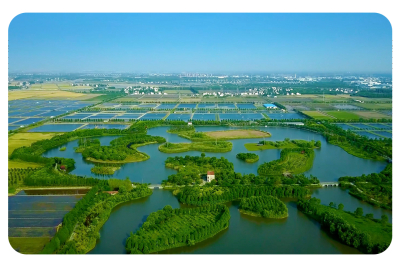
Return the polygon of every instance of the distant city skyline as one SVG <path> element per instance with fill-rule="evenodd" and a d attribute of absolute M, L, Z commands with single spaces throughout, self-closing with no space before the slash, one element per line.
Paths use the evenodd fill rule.
<path fill-rule="evenodd" d="M 192 72 L 215 73 L 319 73 L 382 73 L 389 74 L 392 70 L 392 32 L 390 22 L 380 14 L 267 14 L 21 14 L 14 18 L 9 27 L 9 72 L 118 72 L 131 73 L 140 72 L 169 73 Z"/>

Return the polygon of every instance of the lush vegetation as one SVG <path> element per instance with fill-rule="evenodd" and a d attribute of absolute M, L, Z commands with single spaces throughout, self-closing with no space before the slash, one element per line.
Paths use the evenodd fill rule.
<path fill-rule="evenodd" d="M 132 185 L 128 189 L 124 187 L 120 189 L 118 194 L 113 195 L 103 192 L 103 188 L 96 186 L 91 189 L 75 206 L 70 212 L 65 215 L 61 228 L 51 240 L 44 248 L 42 253 L 47 254 L 57 253 L 62 254 L 79 254 L 86 253 L 95 247 L 96 241 L 99 237 L 99 231 L 109 217 L 111 212 L 114 207 L 121 203 L 151 195 L 152 192 L 145 184 L 132 189 Z"/>
<path fill-rule="evenodd" d="M 246 149 L 250 151 L 253 151 L 269 149 L 274 149 L 295 148 L 320 148 L 321 146 L 321 142 L 312 140 L 311 141 L 299 140 L 290 140 L 290 139 L 286 137 L 284 141 L 261 141 L 257 144 L 253 143 L 249 143 L 245 144 Z"/>
<path fill-rule="evenodd" d="M 94 173 L 104 175 L 110 175 L 114 174 L 114 172 L 121 168 L 119 167 L 121 166 L 106 166 L 98 165 L 91 168 L 91 172 Z"/>
<path fill-rule="evenodd" d="M 329 234 L 343 243 L 358 249 L 365 253 L 380 253 L 386 250 L 391 243 L 392 235 L 392 225 L 388 223 L 388 219 L 386 215 L 383 215 L 381 220 L 374 219 L 369 215 L 363 216 L 362 208 L 359 208 L 353 213 L 343 211 L 343 204 L 338 209 L 321 205 L 319 199 L 313 198 L 309 200 L 300 200 L 297 205 L 298 209 L 315 219 L 321 224 L 321 228 L 329 233 Z"/>
<path fill-rule="evenodd" d="M 22 185 L 24 184 L 25 179 L 33 173 L 39 169 L 27 168 L 10 168 L 12 169 L 8 169 L 8 193 L 15 193 L 16 189 Z"/>
<path fill-rule="evenodd" d="M 258 161 L 259 160 L 259 156 L 257 154 L 251 153 L 239 153 L 236 155 L 236 159 L 237 158 L 244 161 L 248 163 L 253 163 Z"/>
<path fill-rule="evenodd" d="M 288 210 L 286 206 L 282 201 L 275 197 L 266 195 L 264 196 L 252 196 L 248 198 L 242 198 L 239 207 L 240 211 L 246 214 L 254 216 L 258 216 L 266 218 L 276 218 L 278 219 L 288 217 Z"/>
<path fill-rule="evenodd" d="M 61 151 L 65 151 L 66 149 L 66 147 L 64 146 L 59 149 Z"/>
<path fill-rule="evenodd" d="M 226 186 L 214 186 L 210 184 L 205 186 L 188 186 L 176 189 L 173 192 L 181 203 L 193 205 L 202 205 L 223 203 L 243 198 L 254 196 L 269 196 L 295 198 L 303 198 L 311 195 L 310 190 L 306 188 L 298 186 L 282 186 L 252 185 L 237 185 L 228 187 Z"/>
<path fill-rule="evenodd" d="M 360 176 L 356 177 L 345 176 L 345 177 L 339 177 L 340 185 L 345 188 L 350 188 L 349 193 L 354 196 L 373 205 L 387 209 L 392 209 L 392 165 L 390 162 L 381 173 L 374 173 L 366 175 L 364 174 Z"/>
<path fill-rule="evenodd" d="M 311 168 L 313 163 L 314 157 L 314 153 L 313 149 L 306 149 L 300 148 L 290 149 L 286 148 L 281 151 L 280 155 L 280 159 L 269 162 L 266 162 L 259 166 L 258 171 L 259 174 L 265 176 L 277 176 L 293 174 L 298 174 L 306 171 Z"/>
<path fill-rule="evenodd" d="M 159 151 L 166 153 L 177 153 L 190 151 L 211 152 L 220 152 L 218 153 L 228 152 L 232 150 L 232 144 L 231 142 L 223 141 L 206 141 L 204 142 L 182 143 L 172 143 L 168 142 L 159 146 Z"/>
<path fill-rule="evenodd" d="M 141 227 L 135 234 L 131 233 L 130 237 L 126 240 L 126 248 L 127 252 L 132 254 L 151 253 L 182 246 L 191 246 L 195 244 L 211 237 L 229 226 L 230 213 L 228 207 L 221 205 L 210 205 L 198 208 L 178 209 L 173 209 L 168 205 L 161 210 L 151 213 Z"/>
<path fill-rule="evenodd" d="M 205 153 L 202 153 L 201 157 L 197 156 L 174 157 L 170 157 L 166 159 L 165 163 L 165 167 L 172 168 L 179 171 L 177 172 L 179 173 L 168 176 L 168 180 L 163 180 L 163 185 L 188 185 L 194 183 L 200 184 L 202 181 L 202 175 L 204 175 L 209 171 L 215 171 L 216 177 L 220 174 L 227 172 L 233 172 L 233 164 L 223 157 L 219 159 L 215 157 L 205 157 Z"/>

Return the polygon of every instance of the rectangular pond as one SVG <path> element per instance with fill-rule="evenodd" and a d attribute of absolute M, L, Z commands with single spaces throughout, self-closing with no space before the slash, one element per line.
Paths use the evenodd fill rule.
<path fill-rule="evenodd" d="M 373 127 L 372 127 L 371 126 L 360 123 L 350 123 L 352 124 L 348 124 L 350 125 L 357 128 L 362 129 L 371 129 L 371 127 L 373 130 Z"/>
<path fill-rule="evenodd" d="M 379 129 L 392 129 L 392 125 L 388 124 L 380 123 L 368 123 L 368 125 L 370 125 Z"/>
<path fill-rule="evenodd" d="M 240 109 L 256 109 L 256 107 L 252 104 L 236 104 L 236 106 Z"/>
<path fill-rule="evenodd" d="M 258 113 L 220 113 L 219 116 L 220 120 L 246 120 L 244 121 L 252 120 L 256 120 L 263 119 L 264 117 L 262 114 Z"/>
<path fill-rule="evenodd" d="M 22 120 L 24 118 L 8 118 L 8 123 L 11 124 L 18 121 Z"/>
<path fill-rule="evenodd" d="M 381 138 L 381 137 L 366 131 L 356 131 L 355 133 L 359 135 L 365 136 L 366 137 L 370 139 L 377 139 Z"/>
<path fill-rule="evenodd" d="M 392 134 L 391 132 L 383 131 L 373 131 L 373 133 L 380 134 L 378 135 L 385 136 L 387 138 L 392 138 Z"/>
<path fill-rule="evenodd" d="M 84 119 L 88 118 L 88 117 L 93 115 L 97 113 L 75 113 L 77 114 L 72 114 L 64 117 L 62 118 L 69 119 Z"/>
<path fill-rule="evenodd" d="M 88 124 L 81 128 L 82 129 L 124 129 L 128 128 L 129 125 L 125 124 Z"/>
<path fill-rule="evenodd" d="M 118 115 L 117 113 L 98 113 L 94 115 L 86 119 L 92 120 L 97 119 L 111 119 Z"/>
<path fill-rule="evenodd" d="M 344 130 L 354 130 L 358 129 L 354 127 L 347 124 L 342 123 L 339 123 L 335 124 L 335 125 L 343 129 Z"/>
<path fill-rule="evenodd" d="M 156 107 L 156 109 L 171 109 L 176 108 L 174 107 L 178 104 L 165 104 L 163 103 Z"/>
<path fill-rule="evenodd" d="M 143 113 L 125 113 L 125 114 L 118 116 L 115 117 L 115 119 L 125 119 L 123 120 L 128 121 L 134 119 L 138 119 L 141 115 L 142 117 Z"/>
<path fill-rule="evenodd" d="M 159 120 L 163 119 L 166 115 L 168 113 L 146 113 L 145 115 L 140 118 L 140 120 Z"/>
<path fill-rule="evenodd" d="M 216 114 L 212 113 L 195 113 L 192 118 L 192 120 L 194 120 L 215 121 L 216 119 Z"/>
<path fill-rule="evenodd" d="M 357 106 L 346 104 L 334 104 L 336 105 L 331 105 L 335 108 L 341 110 L 360 110 L 361 108 Z"/>
<path fill-rule="evenodd" d="M 217 108 L 217 104 L 209 103 L 199 103 L 197 107 L 197 108 L 201 109 L 199 108 L 209 109 L 213 109 Z"/>
<path fill-rule="evenodd" d="M 238 108 L 234 105 L 236 104 L 232 104 L 226 103 L 227 104 L 223 103 L 219 103 L 218 105 L 217 103 L 217 108 L 222 109 L 236 109 Z"/>
<path fill-rule="evenodd" d="M 39 122 L 40 121 L 45 120 L 42 118 L 28 118 L 23 120 L 13 123 L 15 124 L 13 125 L 26 125 L 24 126 Z"/>
<path fill-rule="evenodd" d="M 27 132 L 70 132 L 80 127 L 85 124 L 46 124 L 30 130 Z"/>
<path fill-rule="evenodd" d="M 266 115 L 271 119 L 276 120 L 297 119 L 305 119 L 307 118 L 298 113 L 263 113 Z"/>
<path fill-rule="evenodd" d="M 175 120 L 188 121 L 190 119 L 191 115 L 192 114 L 184 114 L 172 113 L 174 114 L 170 114 L 166 119 L 167 120 Z"/>
<path fill-rule="evenodd" d="M 179 104 L 177 108 L 193 109 L 195 108 L 197 104 L 183 103 L 184 104 Z"/>

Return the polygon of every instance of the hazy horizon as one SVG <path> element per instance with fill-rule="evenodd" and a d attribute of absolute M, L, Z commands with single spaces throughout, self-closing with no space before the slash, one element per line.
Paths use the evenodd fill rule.
<path fill-rule="evenodd" d="M 82 14 L 32 14 L 24 14 L 15 17 L 9 27 L 9 73 L 27 72 L 72 73 L 96 72 L 101 73 L 176 73 L 189 72 L 212 73 L 267 73 L 284 74 L 299 73 L 383 74 L 392 74 L 392 31 L 389 21 L 381 14 L 278 14 L 274 13 L 252 14 Z"/>

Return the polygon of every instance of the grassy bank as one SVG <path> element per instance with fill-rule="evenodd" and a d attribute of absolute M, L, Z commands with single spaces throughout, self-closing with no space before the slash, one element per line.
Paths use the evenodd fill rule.
<path fill-rule="evenodd" d="M 309 141 L 301 140 L 287 140 L 289 139 L 282 141 L 261 141 L 258 143 L 247 143 L 243 146 L 249 151 L 254 151 L 271 149 L 275 149 L 296 148 L 320 148 L 321 144 L 320 142 Z"/>
<path fill-rule="evenodd" d="M 299 174 L 308 170 L 312 167 L 315 153 L 312 149 L 300 149 L 283 149 L 281 152 L 280 159 L 269 162 L 264 163 L 258 167 L 258 174 L 265 176 L 286 176 L 290 174 Z"/>
<path fill-rule="evenodd" d="M 111 166 L 96 166 L 92 168 L 91 167 L 91 172 L 97 174 L 107 175 L 111 175 L 121 167 Z"/>
<path fill-rule="evenodd" d="M 253 138 L 264 138 L 272 136 L 270 133 L 259 130 L 253 130 L 242 129 L 240 130 L 231 130 L 219 131 L 201 132 L 197 132 L 193 130 L 176 132 L 171 133 L 176 133 L 181 137 L 194 141 L 220 140 L 246 139 Z"/>
<path fill-rule="evenodd" d="M 232 150 L 232 143 L 223 141 L 217 141 L 219 142 L 211 141 L 207 141 L 205 142 L 182 143 L 165 143 L 159 146 L 159 151 L 163 152 L 164 153 L 177 153 L 190 151 L 211 152 L 220 152 L 218 153 L 228 152 Z"/>
<path fill-rule="evenodd" d="M 342 142 L 334 140 L 329 140 L 328 142 L 331 144 L 336 145 L 340 147 L 348 153 L 354 156 L 365 159 L 371 159 L 376 160 L 383 161 L 387 160 L 383 157 L 378 155 L 373 155 L 367 151 L 364 150 L 364 149 L 353 146 L 350 143 L 346 142 Z"/>

